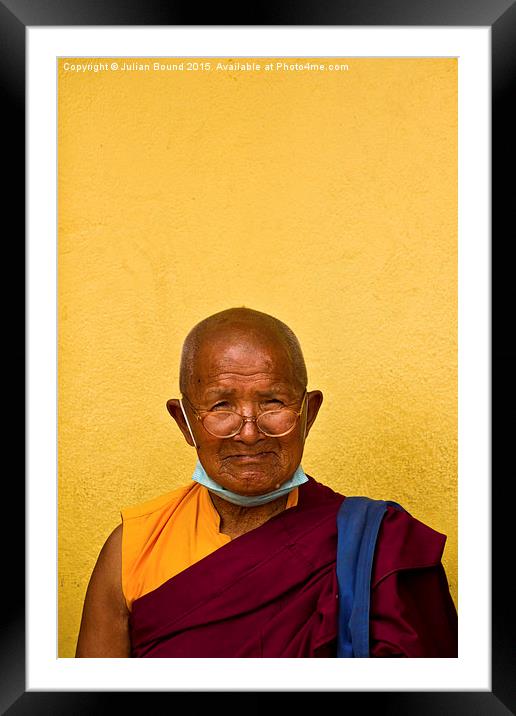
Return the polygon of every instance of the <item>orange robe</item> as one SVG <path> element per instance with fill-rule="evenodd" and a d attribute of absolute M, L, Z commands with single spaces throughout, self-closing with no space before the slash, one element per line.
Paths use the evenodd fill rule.
<path fill-rule="evenodd" d="M 208 489 L 196 482 L 182 487 L 139 505 L 123 508 L 121 514 L 123 524 L 122 541 L 122 589 L 130 611 L 134 600 L 152 591 L 168 580 L 231 541 L 231 537 L 219 531 L 220 517 L 211 500 Z M 297 505 L 298 487 L 288 494 L 286 509 Z"/>

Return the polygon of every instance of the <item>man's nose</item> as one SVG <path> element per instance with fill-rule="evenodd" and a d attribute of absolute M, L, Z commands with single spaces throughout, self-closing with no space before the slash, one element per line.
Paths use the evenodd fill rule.
<path fill-rule="evenodd" d="M 245 419 L 243 424 L 239 432 L 235 437 L 236 440 L 240 440 L 246 443 L 252 444 L 260 439 L 264 436 L 259 430 L 256 424 L 256 420 Z"/>

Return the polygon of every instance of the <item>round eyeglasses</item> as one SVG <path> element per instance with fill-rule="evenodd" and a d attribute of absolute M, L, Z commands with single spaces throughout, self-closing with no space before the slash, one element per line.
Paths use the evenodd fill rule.
<path fill-rule="evenodd" d="M 299 412 L 287 406 L 278 409 L 263 412 L 256 416 L 244 416 L 232 410 L 197 410 L 187 398 L 183 396 L 190 406 L 197 420 L 201 422 L 206 431 L 215 437 L 222 438 L 231 438 L 238 434 L 246 422 L 255 422 L 259 431 L 270 437 L 281 437 L 290 433 L 295 427 L 298 419 L 302 413 L 307 393 L 305 389 Z"/>

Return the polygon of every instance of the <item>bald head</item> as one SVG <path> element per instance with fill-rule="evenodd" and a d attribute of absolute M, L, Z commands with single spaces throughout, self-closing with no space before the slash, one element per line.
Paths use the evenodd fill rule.
<path fill-rule="evenodd" d="M 182 350 L 180 370 L 180 390 L 182 394 L 187 394 L 196 370 L 196 361 L 201 348 L 207 342 L 217 341 L 221 340 L 230 344 L 245 337 L 250 340 L 272 343 L 284 350 L 291 364 L 293 378 L 303 391 L 307 384 L 307 373 L 305 363 L 299 342 L 292 330 L 285 324 L 271 315 L 243 307 L 226 309 L 208 317 L 194 326 L 185 339 Z"/>

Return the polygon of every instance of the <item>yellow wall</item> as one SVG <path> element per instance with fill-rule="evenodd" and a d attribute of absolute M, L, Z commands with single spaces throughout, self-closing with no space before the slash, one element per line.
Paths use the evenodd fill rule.
<path fill-rule="evenodd" d="M 326 398 L 305 450 L 304 470 L 342 493 L 397 500 L 413 515 L 449 536 L 443 559 L 455 600 L 457 593 L 457 65 L 454 59 L 344 59 L 349 71 L 265 71 L 263 57 L 261 70 L 159 71 L 69 71 L 63 64 L 87 61 L 59 60 L 58 98 L 59 574 L 59 656 L 73 657 L 86 585 L 102 544 L 119 520 L 119 509 L 168 491 L 189 481 L 196 458 L 165 410 L 166 399 L 178 395 L 178 363 L 182 339 L 195 322 L 223 308 L 244 305 L 273 314 L 290 325 L 301 341 L 309 371 L 309 387 L 322 389 Z"/>

